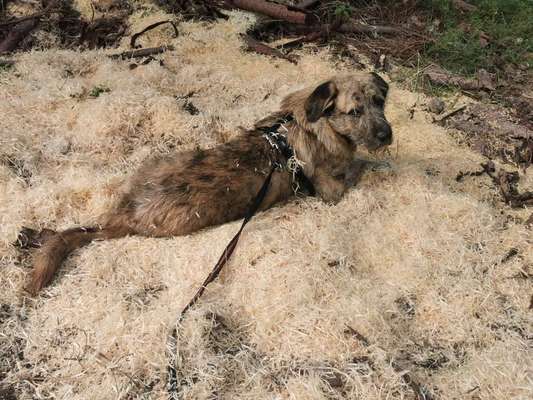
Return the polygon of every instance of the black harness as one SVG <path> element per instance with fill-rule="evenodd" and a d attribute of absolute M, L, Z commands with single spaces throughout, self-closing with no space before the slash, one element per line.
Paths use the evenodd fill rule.
<path fill-rule="evenodd" d="M 284 126 L 295 119 L 290 113 L 287 116 L 281 117 L 271 126 L 257 128 L 263 135 L 270 145 L 272 149 L 276 154 L 274 165 L 278 171 L 288 170 L 292 175 L 292 187 L 295 194 L 314 196 L 315 192 L 314 186 L 304 173 L 303 169 L 296 157 L 293 149 L 289 144 L 287 138 L 288 129 Z"/>

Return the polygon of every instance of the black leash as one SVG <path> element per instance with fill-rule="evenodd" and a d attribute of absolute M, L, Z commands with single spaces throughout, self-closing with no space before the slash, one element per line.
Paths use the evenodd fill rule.
<path fill-rule="evenodd" d="M 246 213 L 240 228 L 228 244 L 217 262 L 211 272 L 197 291 L 193 297 L 180 313 L 169 337 L 167 343 L 168 359 L 169 361 L 167 370 L 168 374 L 168 384 L 167 388 L 170 400 L 177 400 L 179 395 L 178 390 L 178 381 L 176 361 L 178 325 L 182 322 L 184 317 L 188 310 L 196 304 L 204 292 L 207 286 L 216 279 L 227 262 L 233 253 L 235 249 L 243 229 L 256 213 L 267 194 L 273 173 L 277 170 L 282 171 L 286 168 L 293 174 L 293 189 L 295 194 L 314 195 L 315 191 L 313 184 L 305 175 L 302 167 L 298 164 L 291 169 L 283 164 L 288 164 L 290 159 L 295 158 L 294 151 L 289 144 L 285 133 L 279 131 L 281 127 L 286 131 L 285 124 L 294 120 L 293 116 L 289 114 L 279 118 L 272 126 L 257 128 L 269 143 L 276 154 L 275 158 L 278 161 L 272 161 L 272 166 L 263 184 Z"/>
<path fill-rule="evenodd" d="M 187 311 L 196 304 L 204 292 L 207 286 L 216 279 L 227 262 L 233 253 L 235 249 L 243 229 L 256 213 L 267 194 L 273 172 L 277 169 L 276 164 L 273 164 L 264 183 L 250 206 L 238 231 L 228 244 L 217 262 L 211 272 L 197 291 L 193 297 L 180 313 L 178 317 L 167 342 L 167 348 L 169 361 L 167 369 L 168 375 L 168 384 L 167 389 L 171 400 L 178 399 L 178 384 L 176 364 L 174 359 L 176 355 L 177 345 L 177 329 L 178 325 L 183 319 Z"/>

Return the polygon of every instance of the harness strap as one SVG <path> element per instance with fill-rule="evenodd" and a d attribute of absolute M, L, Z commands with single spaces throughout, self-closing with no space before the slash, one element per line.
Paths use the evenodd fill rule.
<path fill-rule="evenodd" d="M 244 228 L 257 212 L 259 208 L 266 196 L 271 181 L 272 175 L 277 166 L 273 165 L 264 182 L 245 215 L 244 219 L 238 231 L 228 244 L 217 262 L 210 273 L 204 281 L 193 297 L 180 313 L 169 337 L 167 343 L 167 347 L 169 362 L 167 369 L 168 377 L 168 391 L 170 399 L 177 399 L 178 393 L 177 369 L 173 360 L 175 356 L 177 348 L 177 326 L 183 319 L 187 311 L 196 304 L 204 292 L 207 286 L 216 279 L 227 262 L 233 253 L 235 249 L 241 234 Z"/>
<path fill-rule="evenodd" d="M 272 126 L 256 128 L 263 133 L 263 137 L 268 141 L 274 152 L 275 152 L 285 160 L 281 161 L 278 159 L 275 163 L 278 170 L 282 170 L 286 167 L 293 175 L 293 180 L 292 184 L 294 193 L 297 194 L 299 193 L 312 196 L 316 195 L 314 186 L 310 180 L 305 174 L 302 167 L 297 159 L 294 151 L 288 142 L 287 137 L 285 132 L 279 132 L 280 128 L 287 130 L 284 125 L 294 120 L 293 114 L 288 114 L 276 120 Z"/>

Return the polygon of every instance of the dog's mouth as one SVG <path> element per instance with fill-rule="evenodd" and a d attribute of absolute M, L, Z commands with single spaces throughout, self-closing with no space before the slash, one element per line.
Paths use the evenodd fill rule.
<path fill-rule="evenodd" d="M 344 135 L 341 135 L 341 136 L 346 143 L 351 147 L 352 147 L 356 144 L 352 138 L 348 136 Z"/>
<path fill-rule="evenodd" d="M 374 153 L 378 153 L 385 152 L 392 143 L 392 141 L 383 142 L 378 140 L 372 140 L 372 141 L 366 144 L 366 147 L 369 152 Z"/>

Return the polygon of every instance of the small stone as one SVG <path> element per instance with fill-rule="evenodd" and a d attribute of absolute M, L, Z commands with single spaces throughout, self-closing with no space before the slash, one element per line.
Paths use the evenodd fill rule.
<path fill-rule="evenodd" d="M 61 137 L 53 137 L 46 143 L 43 149 L 46 155 L 53 157 L 59 155 L 64 155 L 68 154 L 71 148 L 71 142 L 67 138 Z"/>
<path fill-rule="evenodd" d="M 444 111 L 445 107 L 445 105 L 444 101 L 439 98 L 432 98 L 428 103 L 428 107 L 429 111 L 435 114 L 440 114 Z"/>

